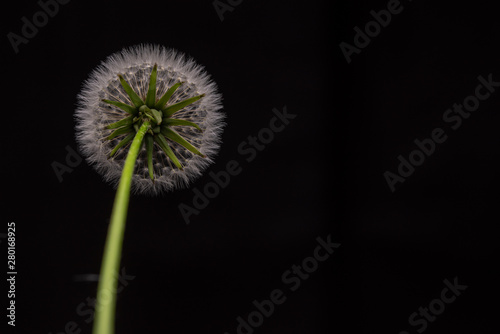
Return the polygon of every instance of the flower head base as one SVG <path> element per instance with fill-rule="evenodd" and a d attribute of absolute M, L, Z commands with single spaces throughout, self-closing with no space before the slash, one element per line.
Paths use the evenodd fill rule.
<path fill-rule="evenodd" d="M 165 94 L 160 98 L 156 100 L 156 88 L 157 64 L 155 64 L 150 77 L 147 94 L 145 98 L 141 98 L 126 81 L 122 75 L 118 75 L 120 83 L 130 99 L 133 105 L 126 104 L 118 101 L 112 101 L 104 99 L 101 101 L 116 106 L 131 115 L 107 126 L 106 129 L 116 129 L 106 138 L 109 140 L 122 135 L 127 135 L 115 147 L 110 153 L 110 158 L 120 149 L 132 141 L 140 127 L 145 121 L 151 124 L 145 137 L 144 143 L 146 148 L 148 168 L 150 177 L 154 182 L 154 171 L 152 159 L 154 142 L 156 142 L 174 165 L 180 169 L 184 169 L 169 145 L 166 139 L 167 138 L 177 143 L 193 153 L 201 156 L 206 157 L 174 130 L 170 127 L 175 126 L 191 126 L 196 128 L 197 130 L 202 131 L 200 127 L 195 123 L 185 120 L 172 118 L 173 114 L 205 96 L 204 94 L 189 98 L 171 105 L 166 105 L 171 96 L 183 82 L 178 83 L 169 88 Z"/>
<path fill-rule="evenodd" d="M 142 193 L 155 194 L 184 186 L 200 175 L 212 160 L 219 147 L 224 115 L 220 112 L 221 106 L 221 97 L 215 85 L 201 67 L 183 55 L 175 51 L 156 46 L 145 45 L 127 49 L 112 55 L 97 68 L 86 82 L 79 98 L 79 106 L 76 112 L 77 122 L 77 139 L 87 159 L 109 182 L 118 183 L 129 146 L 138 130 L 144 122 L 151 124 L 143 141 L 143 147 L 138 157 L 132 183 L 133 191 Z"/>

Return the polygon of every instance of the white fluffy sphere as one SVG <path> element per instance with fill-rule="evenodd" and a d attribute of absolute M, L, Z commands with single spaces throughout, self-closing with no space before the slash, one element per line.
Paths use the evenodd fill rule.
<path fill-rule="evenodd" d="M 179 111 L 174 114 L 175 118 L 189 121 L 195 123 L 201 128 L 201 132 L 191 127 L 179 126 L 171 126 L 174 130 L 196 147 L 207 157 L 197 156 L 174 141 L 167 142 L 183 166 L 183 170 L 178 170 L 155 142 L 153 160 L 155 178 L 154 182 L 149 178 L 145 147 L 139 153 L 132 181 L 132 192 L 153 195 L 187 186 L 192 181 L 201 175 L 217 154 L 220 144 L 220 136 L 224 127 L 221 98 L 216 85 L 202 67 L 180 52 L 160 46 L 152 45 L 140 45 L 124 49 L 110 56 L 95 69 L 84 83 L 82 90 L 78 96 L 78 105 L 75 115 L 77 123 L 77 139 L 80 150 L 88 161 L 106 180 L 117 187 L 128 150 L 128 146 L 123 147 L 112 158 L 108 158 L 110 153 L 123 136 L 109 140 L 105 139 L 112 131 L 105 127 L 130 115 L 118 108 L 101 101 L 105 99 L 131 104 L 131 101 L 119 81 L 118 74 L 121 74 L 139 96 L 144 100 L 147 93 L 149 79 L 154 63 L 158 66 L 157 72 L 156 97 L 161 96 L 171 87 L 177 83 L 184 82 L 175 92 L 169 101 L 168 105 L 205 93 L 203 98 Z"/>

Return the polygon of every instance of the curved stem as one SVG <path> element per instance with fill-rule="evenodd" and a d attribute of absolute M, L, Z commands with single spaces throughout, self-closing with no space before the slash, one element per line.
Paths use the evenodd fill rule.
<path fill-rule="evenodd" d="M 141 148 L 143 139 L 150 125 L 146 120 L 139 129 L 136 134 L 129 150 L 124 166 L 116 194 L 106 241 L 97 292 L 96 309 L 93 330 L 93 334 L 113 334 L 115 325 L 116 293 L 119 270 L 126 219 L 130 194 L 131 183 L 136 160 Z"/>

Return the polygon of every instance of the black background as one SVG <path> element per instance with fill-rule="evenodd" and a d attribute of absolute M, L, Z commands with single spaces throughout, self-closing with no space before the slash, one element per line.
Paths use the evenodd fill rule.
<path fill-rule="evenodd" d="M 251 301 L 267 299 L 273 289 L 282 289 L 288 298 L 254 333 L 398 333 L 405 330 L 416 334 L 407 317 L 440 296 L 445 279 L 469 286 L 424 332 L 428 333 L 498 333 L 498 256 L 499 122 L 500 92 L 494 92 L 455 132 L 441 119 L 446 110 L 474 93 L 480 75 L 500 81 L 500 24 L 493 4 L 479 1 L 448 4 L 424 0 L 402 1 L 403 10 L 348 64 L 339 47 L 340 42 L 353 43 L 355 25 L 361 28 L 373 19 L 369 11 L 387 8 L 387 1 L 299 2 L 243 1 L 220 20 L 211 1 L 183 1 L 99 2 L 71 0 L 15 54 L 6 36 L 10 31 L 20 35 L 23 15 L 30 19 L 41 7 L 34 1 L 17 1 L 3 13 L 2 76 L 2 234 L 10 221 L 16 221 L 17 271 L 17 333 L 61 333 L 68 322 L 74 321 L 82 333 L 91 333 L 91 325 L 75 309 L 96 293 L 96 282 L 75 281 L 75 275 L 98 273 L 115 191 L 84 161 L 59 181 L 52 167 L 54 161 L 65 163 L 67 145 L 76 149 L 74 113 L 77 95 L 88 74 L 107 56 L 125 47 L 142 43 L 154 43 L 178 49 L 205 66 L 223 94 L 227 124 L 217 161 L 189 188 L 154 198 L 135 196 L 131 198 L 122 262 L 127 274 L 136 276 L 118 296 L 117 333 L 179 332 L 188 333 L 236 333 L 238 315 L 245 318 L 255 309 Z M 232 159 L 241 162 L 242 172 L 186 226 L 178 209 L 180 203 L 191 204 L 194 188 L 200 189 L 211 180 L 207 171 L 221 172 Z M 414 139 L 426 139 L 437 126 L 444 129 L 449 137 L 392 193 L 383 176 L 385 171 L 397 172 L 399 154 L 407 157 L 415 148 Z M 281 280 L 281 274 L 313 253 L 318 235 L 343 245 L 293 293 Z M 249 164 L 237 150 L 240 143 L 269 125 L 273 108 L 284 108 L 298 116 Z M 7 286 L 1 301 L 5 311 Z M 6 242 L 2 239 L 2 253 L 6 254 Z M 10 329 L 3 314 L 2 326 Z"/>

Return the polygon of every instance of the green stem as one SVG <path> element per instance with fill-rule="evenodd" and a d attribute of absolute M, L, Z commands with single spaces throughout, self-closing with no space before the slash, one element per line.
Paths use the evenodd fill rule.
<path fill-rule="evenodd" d="M 141 148 L 143 139 L 150 126 L 149 122 L 145 121 L 139 129 L 136 134 L 129 150 L 124 166 L 115 198 L 104 252 L 97 292 L 96 309 L 93 330 L 93 334 L 113 334 L 115 325 L 116 291 L 123 240 L 128 207 L 132 177 L 137 157 Z"/>

